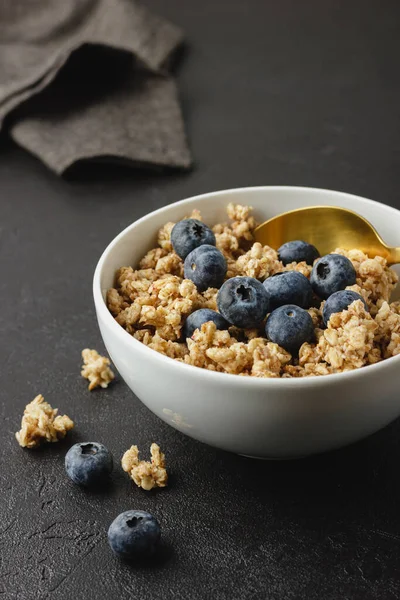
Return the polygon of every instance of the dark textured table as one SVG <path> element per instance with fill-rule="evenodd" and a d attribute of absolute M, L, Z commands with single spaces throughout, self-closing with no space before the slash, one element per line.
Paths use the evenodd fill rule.
<path fill-rule="evenodd" d="M 89 393 L 79 374 L 81 349 L 87 346 L 103 350 L 91 298 L 91 276 L 100 253 L 116 233 L 146 212 L 193 194 L 235 186 L 267 184 L 290 184 L 332 188 L 364 195 L 400 208 L 399 186 L 400 82 L 398 77 L 400 4 L 396 2 L 267 0 L 205 0 L 201 2 L 152 0 L 148 5 L 185 28 L 190 45 L 178 73 L 184 112 L 196 164 L 192 173 L 155 173 L 102 167 L 87 169 L 68 181 L 57 179 L 34 159 L 3 140 L 0 145 L 1 398 L 2 436 L 1 450 L 0 597 L 21 600 L 46 599 L 151 599 L 386 600 L 400 598 L 400 422 L 352 447 L 327 455 L 297 462 L 257 462 L 220 452 L 188 439 L 153 416 L 120 381 L 106 390 Z M 117 465 L 110 490 L 91 494 L 74 487 L 64 474 L 63 457 L 71 442 L 96 439 L 109 446 L 117 460 L 132 442 L 144 450 L 156 439 L 166 452 L 171 476 L 169 489 L 150 494 L 136 488 Z M 161 520 L 165 541 L 158 561 L 151 567 L 129 568 L 111 555 L 105 531 L 116 514 L 131 507 L 150 510 Z M 65 441 L 33 452 L 20 449 L 14 438 L 24 406 L 38 393 L 75 419 L 76 428 Z"/>

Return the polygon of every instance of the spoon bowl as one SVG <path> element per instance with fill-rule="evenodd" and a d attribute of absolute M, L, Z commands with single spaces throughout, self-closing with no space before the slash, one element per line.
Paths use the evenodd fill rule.
<path fill-rule="evenodd" d="M 294 240 L 302 240 L 314 245 L 322 256 L 331 252 L 338 247 L 347 250 L 356 248 L 361 250 L 370 257 L 381 256 L 387 260 L 389 265 L 400 263 L 400 248 L 394 248 L 387 245 L 372 225 L 364 218 L 351 210 L 334 206 L 311 206 L 303 208 L 292 210 L 276 216 L 266 221 L 257 227 L 254 234 L 257 242 L 278 249 L 282 244 Z"/>

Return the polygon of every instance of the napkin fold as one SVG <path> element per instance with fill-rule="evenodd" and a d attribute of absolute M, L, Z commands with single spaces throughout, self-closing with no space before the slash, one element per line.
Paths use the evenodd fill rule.
<path fill-rule="evenodd" d="M 170 57 L 183 40 L 182 32 L 175 26 L 153 14 L 133 0 L 4 0 L 0 4 L 0 127 L 6 128 L 17 143 L 38 157 L 56 173 L 61 174 L 78 162 L 88 160 L 115 160 L 129 163 L 188 168 L 191 163 L 175 82 L 168 69 Z"/>

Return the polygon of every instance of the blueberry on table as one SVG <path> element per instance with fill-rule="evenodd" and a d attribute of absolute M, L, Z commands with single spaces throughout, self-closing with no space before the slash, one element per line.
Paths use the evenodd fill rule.
<path fill-rule="evenodd" d="M 311 274 L 310 281 L 314 292 L 321 298 L 326 299 L 334 293 L 356 283 L 356 273 L 352 262 L 345 256 L 338 254 L 328 254 L 317 261 L 314 266 Z"/>
<path fill-rule="evenodd" d="M 269 310 L 272 311 L 280 306 L 287 304 L 294 304 L 303 308 L 308 308 L 312 305 L 313 291 L 310 282 L 302 273 L 295 271 L 285 271 L 287 272 L 278 273 L 267 278 L 263 283 L 269 297 Z"/>
<path fill-rule="evenodd" d="M 268 294 L 262 283 L 256 279 L 249 277 L 239 276 L 227 280 L 222 286 L 218 293 L 217 300 L 218 309 L 225 319 L 235 326 L 243 328 L 250 328 L 259 326 L 264 319 L 269 309 L 269 301 Z"/>
<path fill-rule="evenodd" d="M 303 262 L 303 261 L 312 266 L 315 260 L 321 256 L 318 251 L 313 245 L 301 240 L 294 240 L 296 241 L 291 241 L 284 244 L 278 249 L 278 256 L 280 261 L 285 265 L 295 262 Z"/>
<path fill-rule="evenodd" d="M 95 442 L 89 442 L 85 443 L 77 443 L 70 448 L 65 457 L 65 465 L 66 473 L 73 482 L 79 485 L 87 487 L 98 485 L 106 481 L 113 468 L 113 459 L 111 453 L 103 444 Z"/>
<path fill-rule="evenodd" d="M 205 244 L 215 246 L 216 242 L 215 235 L 209 227 L 197 219 L 185 219 L 175 224 L 171 232 L 171 242 L 175 252 L 177 254 L 184 260 L 191 251 L 200 246 Z"/>
<path fill-rule="evenodd" d="M 115 554 L 122 558 L 129 559 L 135 558 L 139 559 L 148 557 L 152 555 L 156 549 L 161 537 L 161 530 L 158 522 L 150 513 L 137 510 L 129 510 L 117 516 L 108 529 L 108 540 L 111 547 Z"/>
<path fill-rule="evenodd" d="M 322 314 L 324 323 L 327 326 L 329 320 L 332 314 L 341 312 L 345 310 L 354 302 L 358 300 L 362 301 L 366 310 L 368 311 L 368 307 L 363 297 L 359 294 L 351 290 L 341 290 L 336 292 L 329 296 L 325 303 Z"/>
<path fill-rule="evenodd" d="M 218 249 L 211 245 L 202 245 L 191 251 L 186 258 L 184 264 L 184 277 L 191 280 L 196 286 L 199 291 L 204 291 L 209 288 L 219 288 L 222 284 L 225 278 L 227 270 L 227 264 L 224 256 Z"/>
<path fill-rule="evenodd" d="M 303 343 L 313 341 L 315 337 L 314 327 L 312 319 L 307 311 L 297 306 L 289 304 L 279 307 L 272 312 L 267 319 L 265 329 L 266 336 L 272 342 L 277 344 L 292 354 L 296 354 Z"/>
<path fill-rule="evenodd" d="M 195 311 L 188 316 L 185 322 L 183 329 L 183 338 L 191 338 L 193 334 L 196 329 L 200 329 L 204 323 L 212 321 L 216 326 L 218 330 L 225 330 L 229 328 L 229 324 L 223 316 L 217 312 L 213 310 L 205 308 L 206 309 L 200 309 Z"/>

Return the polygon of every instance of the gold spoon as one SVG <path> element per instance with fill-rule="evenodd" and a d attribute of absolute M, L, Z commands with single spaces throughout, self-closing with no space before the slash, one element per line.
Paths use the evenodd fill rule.
<path fill-rule="evenodd" d="M 255 240 L 263 245 L 268 245 L 277 250 L 284 243 L 294 240 L 301 240 L 313 244 L 318 250 L 322 256 L 332 252 L 337 248 L 348 250 L 356 248 L 361 250 L 370 257 L 381 256 L 387 259 L 389 265 L 400 264 L 400 247 L 396 248 L 389 247 L 381 238 L 373 226 L 365 219 L 356 213 L 347 209 L 331 206 L 312 206 L 290 211 L 271 218 L 257 227 L 254 232 Z"/>

